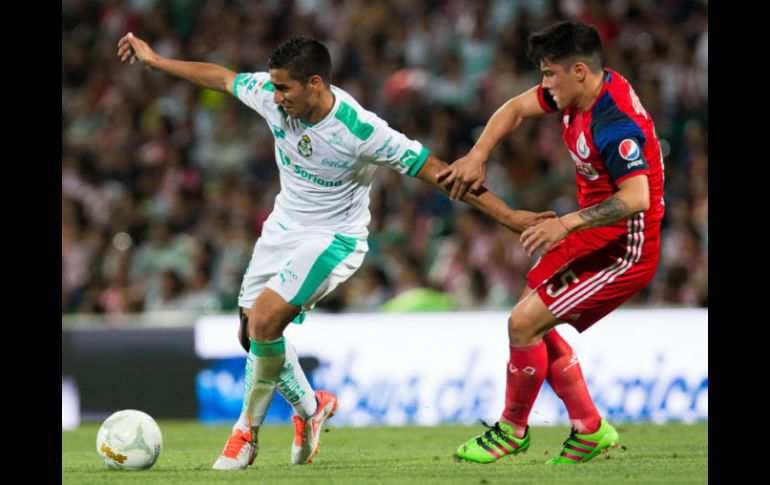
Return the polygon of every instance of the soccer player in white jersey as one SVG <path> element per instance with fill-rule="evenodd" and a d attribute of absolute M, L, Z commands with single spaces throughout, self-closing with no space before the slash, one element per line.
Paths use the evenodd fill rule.
<path fill-rule="evenodd" d="M 238 337 L 247 352 L 244 399 L 241 414 L 223 451 L 214 464 L 214 470 L 245 469 L 257 456 L 257 434 L 276 388 L 294 407 L 295 438 L 292 443 L 291 463 L 308 464 L 317 451 L 321 425 L 337 410 L 337 398 L 329 391 L 313 391 L 299 364 L 297 354 L 282 332 L 291 321 L 301 321 L 309 309 L 359 268 L 367 251 L 370 185 L 377 166 L 384 166 L 424 180 L 447 192 L 437 181 L 437 174 L 448 165 L 429 154 L 427 148 L 392 129 L 379 116 L 362 108 L 348 93 L 330 84 L 331 58 L 324 44 L 306 37 L 292 38 L 280 45 L 269 59 L 269 72 L 237 73 L 214 64 L 173 60 L 158 55 L 143 41 L 129 33 L 118 41 L 118 55 L 122 62 L 138 60 L 149 67 L 189 81 L 201 87 L 231 94 L 262 116 L 273 133 L 281 187 L 273 211 L 265 223 L 244 276 L 239 301 L 242 322 Z M 511 210 L 498 198 L 483 188 L 461 199 L 518 233 L 554 214 Z"/>

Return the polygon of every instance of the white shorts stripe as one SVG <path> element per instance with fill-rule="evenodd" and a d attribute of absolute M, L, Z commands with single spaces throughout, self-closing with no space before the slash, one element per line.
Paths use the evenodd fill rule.
<path fill-rule="evenodd" d="M 640 251 L 638 233 L 635 229 L 638 229 L 638 218 L 634 217 L 628 221 L 629 232 L 628 237 L 629 242 L 627 248 L 626 254 L 623 259 L 618 260 L 619 266 L 612 269 L 606 269 L 598 273 L 587 282 L 580 286 L 577 292 L 573 292 L 571 296 L 565 299 L 561 299 L 554 307 L 554 314 L 559 317 L 587 298 L 595 293 L 608 283 L 614 280 L 618 275 L 623 273 L 632 267 L 632 263 L 638 251 Z"/>
<path fill-rule="evenodd" d="M 603 278 L 592 287 L 587 288 L 578 295 L 575 295 L 577 299 L 567 304 L 567 306 L 554 315 L 560 317 L 569 312 L 573 308 L 603 288 L 608 283 L 612 282 L 618 276 L 626 272 L 632 265 L 627 262 L 626 264 L 613 273 L 606 273 Z"/>
<path fill-rule="evenodd" d="M 640 226 L 638 232 L 640 238 L 640 242 L 638 246 L 639 250 L 636 258 L 633 262 L 637 262 L 640 260 L 642 253 L 642 249 L 644 241 L 644 214 L 643 212 L 639 214 L 639 222 Z"/>
<path fill-rule="evenodd" d="M 550 309 L 555 316 L 560 317 L 585 300 L 600 290 L 608 283 L 614 281 L 616 277 L 624 273 L 634 265 L 632 264 L 640 259 L 642 252 L 642 246 L 644 239 L 642 232 L 643 228 L 643 214 L 639 214 L 628 220 L 629 234 L 626 255 L 585 282 L 551 305 Z"/>
<path fill-rule="evenodd" d="M 608 283 L 612 282 L 619 275 L 624 273 L 633 266 L 633 262 L 639 258 L 641 254 L 641 242 L 643 239 L 638 231 L 640 219 L 635 217 L 629 221 L 629 239 L 632 239 L 632 243 L 627 247 L 627 252 L 624 260 L 618 260 L 622 263 L 620 267 L 611 271 L 604 270 L 600 272 L 601 278 L 597 281 L 592 277 L 593 283 L 588 285 L 584 284 L 579 292 L 570 297 L 568 301 L 562 300 L 554 312 L 555 315 L 560 317 L 585 300 L 600 290 Z"/>
<path fill-rule="evenodd" d="M 610 271 L 606 270 L 600 272 L 592 278 L 590 283 L 585 283 L 580 287 L 579 291 L 573 294 L 570 298 L 562 300 L 556 305 L 552 311 L 555 316 L 561 317 L 583 301 L 603 288 L 608 283 L 613 281 L 619 275 L 624 273 L 632 267 L 632 260 L 637 249 L 635 244 L 627 252 L 625 259 L 618 259 L 619 266 Z M 635 243 L 638 239 L 634 236 Z"/>
<path fill-rule="evenodd" d="M 599 272 L 590 278 L 569 291 L 557 300 L 553 302 L 550 308 L 552 312 L 563 303 L 565 303 L 572 298 L 575 294 L 602 277 L 606 272 L 613 271 L 619 266 L 621 266 L 629 258 L 631 251 L 633 234 L 632 227 L 632 218 L 627 223 L 628 229 L 629 227 L 627 238 L 627 252 L 623 259 L 619 259 L 615 262 L 603 270 Z"/>
<path fill-rule="evenodd" d="M 566 303 L 574 297 L 580 295 L 575 295 L 588 285 L 591 285 L 608 272 L 613 272 L 624 265 L 625 261 L 626 260 L 618 258 L 614 263 L 600 272 L 596 273 L 594 276 L 575 287 L 562 297 L 552 303 L 551 307 L 549 307 L 554 314 L 562 304 Z"/>

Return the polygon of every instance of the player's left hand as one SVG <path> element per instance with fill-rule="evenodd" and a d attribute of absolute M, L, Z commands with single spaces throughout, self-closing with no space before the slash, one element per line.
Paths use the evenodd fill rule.
<path fill-rule="evenodd" d="M 540 223 L 525 230 L 522 234 L 520 239 L 526 253 L 531 256 L 542 246 L 544 254 L 554 245 L 566 237 L 569 232 L 561 219 L 557 217 Z"/>

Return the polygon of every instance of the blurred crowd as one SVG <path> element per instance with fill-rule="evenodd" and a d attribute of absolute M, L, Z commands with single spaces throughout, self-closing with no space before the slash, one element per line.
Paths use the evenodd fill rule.
<path fill-rule="evenodd" d="M 708 306 L 708 6 L 706 0 L 489 0 L 485 1 L 335 0 L 258 1 L 196 0 L 62 0 L 62 313 L 122 314 L 154 310 L 228 311 L 236 309 L 240 282 L 279 187 L 271 133 L 262 119 L 235 99 L 136 65 L 121 64 L 116 55 L 117 40 L 129 30 L 148 42 L 161 56 L 219 64 L 237 72 L 266 71 L 269 54 L 291 35 L 311 35 L 329 46 L 334 66 L 332 81 L 408 136 L 420 141 L 447 163 L 465 155 L 496 107 L 540 81 L 540 73 L 525 56 L 528 34 L 562 18 L 592 23 L 603 37 L 607 65 L 628 78 L 655 122 L 665 161 L 666 217 L 663 224 L 662 258 L 655 280 L 630 303 L 647 306 Z M 330 311 L 374 311 L 393 298 L 420 288 L 445 297 L 446 307 L 463 310 L 510 309 L 521 292 L 533 260 L 523 252 L 518 237 L 461 202 L 454 202 L 426 183 L 379 168 L 371 192 L 370 252 L 361 270 L 318 305 Z M 574 165 L 561 141 L 560 116 L 555 114 L 528 121 L 495 150 L 487 170 L 487 186 L 513 207 L 562 214 L 576 209 Z"/>

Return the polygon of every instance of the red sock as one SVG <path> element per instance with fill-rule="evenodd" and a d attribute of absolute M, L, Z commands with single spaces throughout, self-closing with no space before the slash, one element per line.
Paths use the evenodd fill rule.
<path fill-rule="evenodd" d="M 547 380 L 557 395 L 566 405 L 572 426 L 581 434 L 589 434 L 594 432 L 599 428 L 601 418 L 593 403 L 583 376 L 581 368 L 571 346 L 553 329 L 543 338 L 547 347 L 548 361 L 548 369 Z"/>
<path fill-rule="evenodd" d="M 535 344 L 527 346 L 510 346 L 510 355 L 507 372 L 507 378 L 505 406 L 501 419 L 521 428 L 526 428 L 529 414 L 541 387 L 546 377 L 548 366 L 547 346 L 541 341 Z"/>

